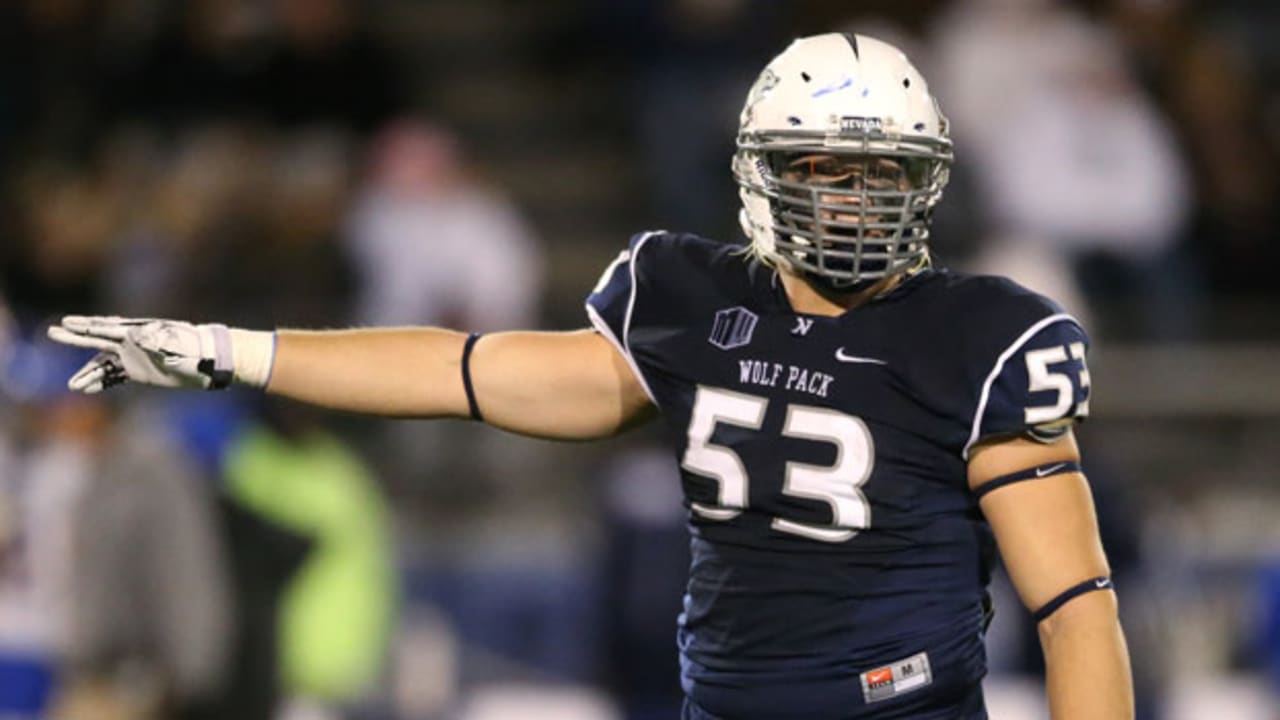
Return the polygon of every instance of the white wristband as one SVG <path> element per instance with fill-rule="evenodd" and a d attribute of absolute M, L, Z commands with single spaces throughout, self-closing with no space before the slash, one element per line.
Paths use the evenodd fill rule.
<path fill-rule="evenodd" d="M 264 389 L 270 378 L 275 355 L 276 333 L 267 331 L 252 331 L 230 327 L 229 332 L 231 338 L 234 379 L 238 383 Z"/>

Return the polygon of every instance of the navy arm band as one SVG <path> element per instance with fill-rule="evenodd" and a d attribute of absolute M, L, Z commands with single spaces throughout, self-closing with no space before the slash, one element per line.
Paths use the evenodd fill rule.
<path fill-rule="evenodd" d="M 998 477 L 983 484 L 974 491 L 975 498 L 979 500 L 988 493 L 1010 484 L 1026 480 L 1040 479 L 1070 472 L 1082 472 L 1081 463 L 1073 461 L 1060 461 L 1062 462 L 1049 463 L 1029 468 Z"/>
<path fill-rule="evenodd" d="M 470 417 L 474 420 L 483 422 L 484 419 L 477 405 L 470 369 L 470 359 L 474 346 L 480 337 L 481 333 L 471 333 L 464 343 L 461 360 L 461 369 L 465 392 L 469 407 Z"/>
<path fill-rule="evenodd" d="M 1108 576 L 1100 576 L 1079 583 L 1069 588 L 1048 602 L 1032 614 L 1037 624 L 1050 616 L 1063 605 L 1077 596 L 1090 592 L 1102 590 L 1114 590 L 1114 584 Z"/>

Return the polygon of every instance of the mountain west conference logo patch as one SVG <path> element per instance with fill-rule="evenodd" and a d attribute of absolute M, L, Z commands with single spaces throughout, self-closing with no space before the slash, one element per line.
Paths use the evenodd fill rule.
<path fill-rule="evenodd" d="M 717 311 L 709 339 L 710 343 L 724 350 L 744 346 L 750 343 L 758 318 L 755 314 L 741 306 Z"/>

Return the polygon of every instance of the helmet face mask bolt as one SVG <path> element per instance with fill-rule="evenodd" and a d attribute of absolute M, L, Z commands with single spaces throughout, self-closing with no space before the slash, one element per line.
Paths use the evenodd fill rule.
<path fill-rule="evenodd" d="M 754 254 L 765 262 L 788 269 L 832 290 L 849 290 L 927 263 L 930 216 L 946 185 L 953 156 L 948 124 L 922 77 L 901 51 L 886 43 L 861 35 L 833 33 L 798 39 L 767 65 L 749 92 L 742 111 L 732 168 L 742 203 L 740 219 Z"/>

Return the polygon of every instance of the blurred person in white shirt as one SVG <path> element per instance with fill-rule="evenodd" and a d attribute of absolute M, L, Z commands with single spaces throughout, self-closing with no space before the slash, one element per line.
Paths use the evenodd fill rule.
<path fill-rule="evenodd" d="M 1110 302 L 1131 292 L 1138 312 L 1136 334 L 1162 340 L 1196 335 L 1199 323 L 1198 280 L 1179 248 L 1188 224 L 1191 190 L 1186 166 L 1168 123 L 1135 82 L 1116 39 L 1103 28 L 1047 1 L 971 0 L 958 6 L 938 27 L 936 65 L 946 78 L 940 85 L 954 93 L 952 117 L 957 135 L 966 137 L 974 149 L 973 163 L 986 213 L 994 220 L 993 235 L 977 263 L 987 271 L 1005 273 L 1062 298 L 1069 309 L 1085 315 L 1084 297 L 1093 311 L 1114 309 Z"/>
<path fill-rule="evenodd" d="M 498 191 L 479 182 L 464 163 L 457 139 L 445 129 L 419 122 L 404 121 L 390 127 L 374 142 L 368 176 L 352 210 L 347 241 L 362 276 L 355 319 L 362 323 L 377 325 L 454 321 L 487 331 L 537 324 L 543 260 L 534 235 L 515 206 Z"/>

